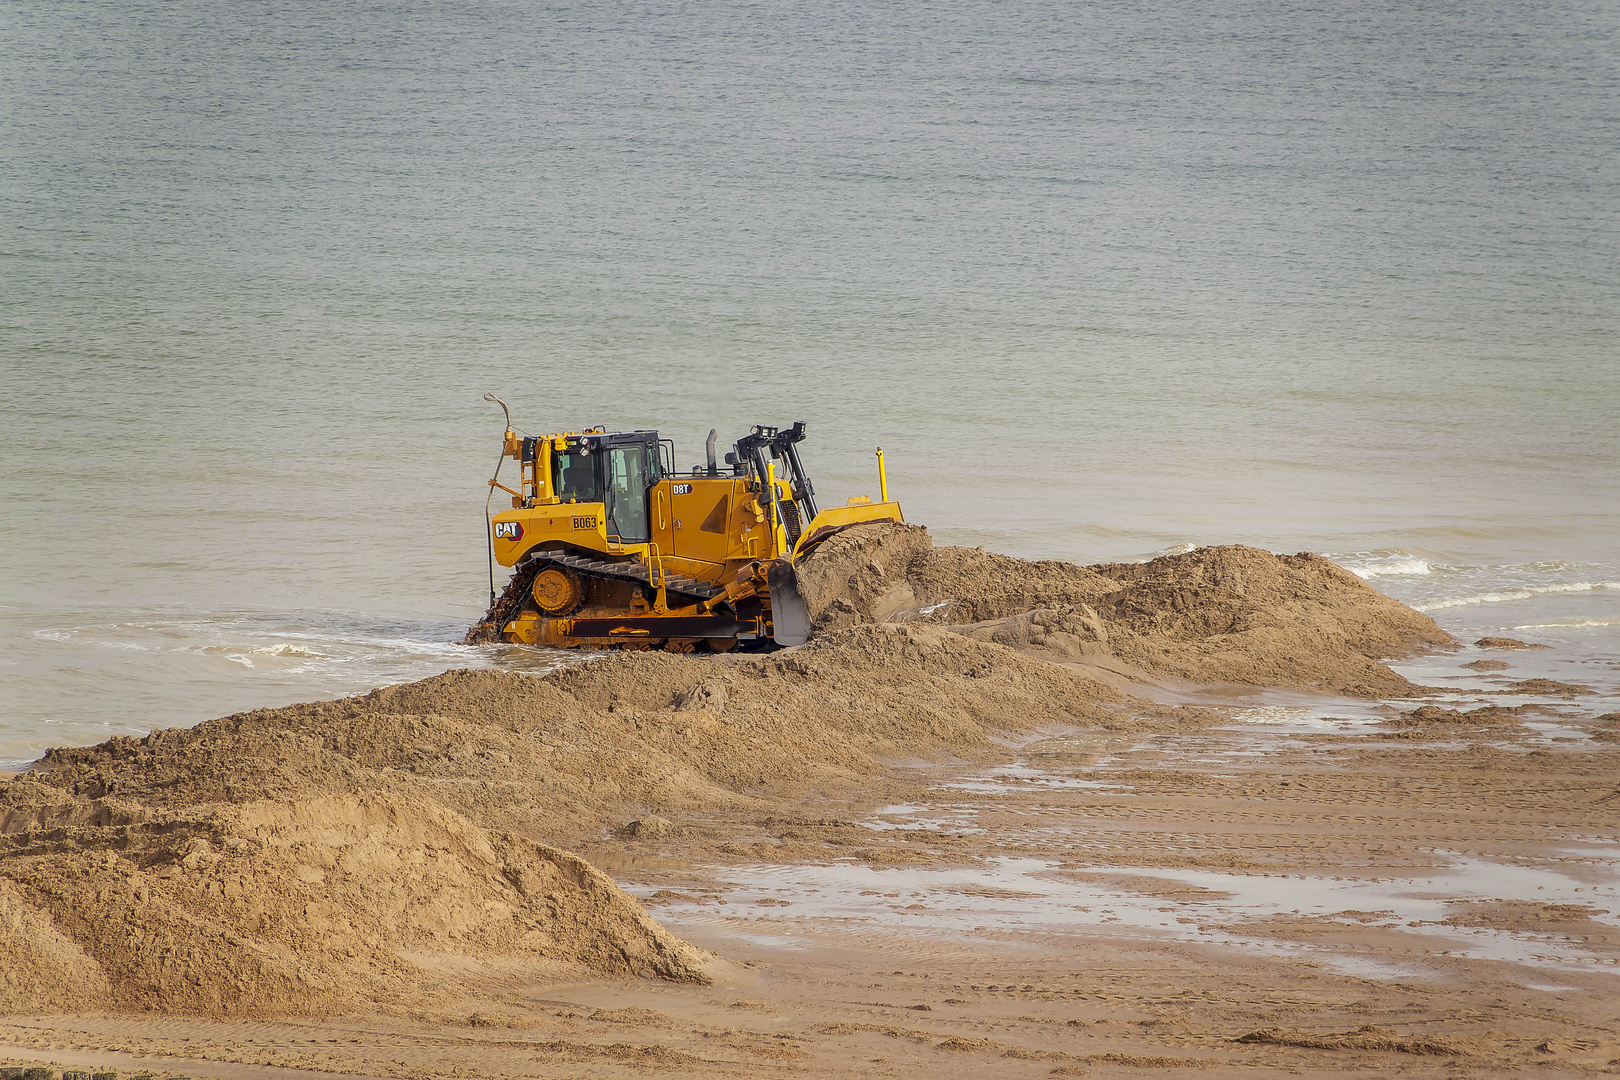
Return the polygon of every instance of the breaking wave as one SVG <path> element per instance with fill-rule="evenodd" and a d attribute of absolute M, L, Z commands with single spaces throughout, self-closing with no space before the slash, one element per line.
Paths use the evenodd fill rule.
<path fill-rule="evenodd" d="M 1364 579 L 1395 575 L 1427 575 L 1431 573 L 1431 565 L 1423 559 L 1408 556 L 1404 557 L 1391 557 L 1386 560 L 1356 566 L 1347 564 L 1346 569 Z"/>
<path fill-rule="evenodd" d="M 1620 589 L 1620 581 L 1576 582 L 1524 587 L 1451 598 L 1425 603 L 1413 603 L 1408 605 L 1421 612 L 1426 612 L 1462 607 L 1530 599 L 1536 596 L 1563 593 L 1574 593 L 1605 589 Z"/>

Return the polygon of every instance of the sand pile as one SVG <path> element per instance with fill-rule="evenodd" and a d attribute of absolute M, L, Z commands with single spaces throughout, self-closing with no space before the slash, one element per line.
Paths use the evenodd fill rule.
<path fill-rule="evenodd" d="M 1112 633 L 1115 654 L 1156 671 L 1201 681 L 1316 688 L 1361 696 L 1389 696 L 1414 691 L 1413 685 L 1378 661 L 1409 654 L 1419 647 L 1450 644 L 1450 637 L 1429 618 L 1377 592 L 1357 576 L 1314 554 L 1278 555 L 1243 546 L 1221 546 L 1146 562 L 1094 568 L 1121 586 L 1094 602 Z"/>
<path fill-rule="evenodd" d="M 1083 604 L 1119 587 L 1090 569 L 1056 561 L 1031 562 L 975 548 L 935 547 L 925 527 L 906 524 L 882 524 L 847 531 L 828 540 L 799 567 L 799 581 L 818 631 L 866 622 L 924 620 L 962 624 L 988 622 L 1052 605 Z"/>
<path fill-rule="evenodd" d="M 1279 557 L 1244 547 L 1214 548 L 1137 565 L 1086 568 L 931 545 L 925 529 L 896 526 L 851 530 L 830 540 L 800 575 L 819 633 L 807 646 L 769 655 L 610 654 L 542 678 L 498 672 L 458 672 L 345 700 L 263 710 L 84 749 L 53 751 L 32 775 L 0 786 L 0 1011 L 143 1009 L 236 1017 L 331 1013 L 371 1004 L 402 1008 L 579 971 L 701 981 L 710 958 L 668 934 L 603 874 L 557 846 L 671 829 L 670 818 L 720 812 L 791 816 L 807 802 L 885 773 L 884 760 L 1003 756 L 1005 734 L 1047 726 L 1129 726 L 1131 702 L 1106 682 L 1119 672 L 1388 694 L 1411 689 L 1375 659 L 1447 640 L 1433 624 L 1316 556 Z"/>
<path fill-rule="evenodd" d="M 663 930 L 601 872 L 545 842 L 598 838 L 630 816 L 731 807 L 764 810 L 879 773 L 879 756 L 1000 754 L 991 734 L 1049 723 L 1089 724 L 1118 719 L 1104 705 L 1118 695 L 1076 673 L 934 627 L 859 625 L 784 654 L 703 658 L 619 653 L 546 677 L 462 671 L 346 700 L 264 710 L 84 749 L 52 751 L 36 773 L 0 787 L 0 953 L 17 959 L 0 978 L 0 1011 L 108 1008 L 228 1016 L 334 1013 L 370 1002 L 402 1006 L 565 974 L 567 965 L 616 974 L 700 981 L 707 957 Z"/>
<path fill-rule="evenodd" d="M 0 976 L 0 1010 L 150 1009 L 201 1016 L 327 1015 L 367 1001 L 405 1003 L 448 992 L 458 983 L 482 986 L 570 974 L 570 969 L 702 981 L 706 956 L 665 932 L 605 875 L 573 855 L 526 839 L 478 827 L 446 806 L 382 784 L 382 791 L 237 805 L 199 804 L 174 813 L 124 799 L 69 799 L 55 786 L 20 779 L 5 789 L 6 831 L 0 894 L 0 952 L 13 961 Z"/>
<path fill-rule="evenodd" d="M 922 620 L 960 627 L 975 639 L 1000 642 L 1055 662 L 1097 662 L 1103 657 L 1155 674 L 1205 682 L 1312 688 L 1365 697 L 1413 693 L 1414 686 L 1378 661 L 1451 641 L 1431 619 L 1375 591 L 1360 578 L 1315 555 L 1281 556 L 1242 546 L 1212 547 L 1142 563 L 1082 567 L 1054 561 L 1029 562 L 977 549 L 932 547 L 925 528 L 897 524 L 850 531 L 832 539 L 802 568 L 799 579 L 818 629 L 864 622 Z"/>
<path fill-rule="evenodd" d="M 1462 725 L 1482 727 L 1503 727 L 1520 725 L 1523 714 L 1540 710 L 1530 706 L 1504 707 L 1487 705 L 1467 710 L 1452 709 L 1431 705 L 1404 712 L 1397 717 L 1385 722 L 1395 726 L 1407 726 L 1433 724 L 1444 725 Z"/>
<path fill-rule="evenodd" d="M 977 640 L 991 641 L 1058 663 L 1111 655 L 1108 630 L 1096 611 L 1086 605 L 1059 604 L 988 622 L 952 627 L 954 631 Z"/>

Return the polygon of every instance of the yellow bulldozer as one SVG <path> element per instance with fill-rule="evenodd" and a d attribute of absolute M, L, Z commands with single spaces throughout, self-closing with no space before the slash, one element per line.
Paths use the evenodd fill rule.
<path fill-rule="evenodd" d="M 831 535 L 867 523 L 903 521 L 900 505 L 888 500 L 882 449 L 877 449 L 880 500 L 858 495 L 841 506 L 820 509 L 797 449 L 806 434 L 803 420 L 787 428 L 755 426 L 717 463 L 715 430 L 707 438 L 705 463 L 682 472 L 675 467 L 674 443 L 651 430 L 610 433 L 601 427 L 534 438 L 514 431 L 508 407 L 492 394 L 484 395 L 507 412 L 503 453 L 489 487 L 511 495 L 511 509 L 489 516 L 490 608 L 465 638 L 470 645 L 498 641 L 545 646 L 718 651 L 803 644 L 811 632 L 810 614 L 798 587 L 795 568 Z M 519 463 L 517 488 L 499 483 L 500 467 L 510 457 Z M 505 589 L 496 595 L 494 564 L 513 568 Z"/>

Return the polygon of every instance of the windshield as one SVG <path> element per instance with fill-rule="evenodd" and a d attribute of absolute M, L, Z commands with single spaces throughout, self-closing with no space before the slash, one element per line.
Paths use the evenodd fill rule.
<path fill-rule="evenodd" d="M 595 461 L 591 455 L 558 451 L 552 454 L 552 473 L 558 497 L 566 501 L 571 499 L 583 502 L 598 502 L 601 497 L 595 471 Z"/>

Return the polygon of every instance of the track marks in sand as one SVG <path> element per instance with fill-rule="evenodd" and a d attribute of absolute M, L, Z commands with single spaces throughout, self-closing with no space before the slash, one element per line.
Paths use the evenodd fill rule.
<path fill-rule="evenodd" d="M 1612 787 L 1612 749 L 1598 743 L 1535 754 L 1475 744 L 1394 746 L 1370 739 L 1204 726 L 1180 740 L 1155 736 L 1114 744 L 1110 761 L 1050 749 L 1082 744 L 1084 736 L 1060 734 L 1026 746 L 1018 760 L 981 775 L 916 769 L 917 789 L 892 797 L 904 812 L 883 818 L 888 831 L 914 820 L 953 837 L 953 853 L 983 859 L 979 871 L 935 878 L 929 866 L 889 871 L 890 887 L 860 879 L 876 904 L 836 906 L 841 932 L 869 946 L 882 941 L 887 926 L 926 936 L 970 931 L 1020 947 L 1038 933 L 1161 935 L 1222 947 L 1272 964 L 1294 958 L 1381 977 L 1460 975 L 1477 964 L 1477 978 L 1549 979 L 1538 967 L 1570 974 L 1589 968 L 1600 979 L 1612 964 L 1609 928 L 1542 935 L 1512 926 L 1465 927 L 1440 901 L 1451 888 L 1461 900 L 1479 898 L 1506 874 L 1533 900 L 1539 881 L 1571 895 L 1611 880 L 1620 852 L 1620 799 L 1602 803 L 1589 796 Z M 733 922 L 736 931 L 814 935 L 818 902 L 779 888 L 770 894 L 791 903 L 779 913 Z M 1390 895 L 1404 895 L 1403 916 L 1374 924 L 1333 914 L 1347 909 L 1388 907 Z M 1098 901 L 1052 885 L 1065 869 L 1106 888 Z M 803 888 L 837 889 L 837 869 L 803 877 Z M 959 898 L 983 894 L 986 917 L 975 919 Z M 845 811 L 836 824 L 846 829 L 861 817 Z M 1052 908 L 1080 904 L 1078 917 Z M 1121 794 L 1114 780 L 1129 779 L 1130 794 Z M 769 874 L 750 886 L 771 891 Z M 1591 854 L 1555 850 L 1586 844 Z"/>
<path fill-rule="evenodd" d="M 1354 1031 L 1327 1035 L 1312 1035 L 1288 1032 L 1277 1028 L 1264 1029 L 1239 1037 L 1235 1042 L 1246 1044 L 1261 1044 L 1331 1050 L 1386 1050 L 1409 1054 L 1457 1057 L 1469 1055 L 1469 1050 L 1454 1041 L 1428 1037 L 1403 1037 L 1370 1024 Z"/>
<path fill-rule="evenodd" d="M 542 1030 L 505 1030 L 497 1034 L 462 1033 L 418 1021 L 407 1025 L 380 1020 L 355 1024 L 249 1025 L 207 1021 L 145 1022 L 114 1018 L 83 1017 L 57 1023 L 48 1019 L 0 1024 L 0 1057 L 7 1046 L 120 1055 L 136 1061 L 171 1064 L 178 1060 L 190 1063 L 188 1071 L 207 1073 L 209 1065 L 231 1067 L 224 1075 L 265 1075 L 260 1070 L 298 1070 L 323 1074 L 395 1076 L 440 1080 L 469 1076 L 469 1069 L 507 1077 L 575 1075 L 582 1066 L 610 1076 L 673 1071 L 703 1075 L 736 1075 L 759 1064 L 797 1059 L 805 1055 L 796 1038 L 731 1029 L 681 1030 L 674 1042 L 612 1039 L 565 1038 Z M 541 1018 L 531 1016 L 528 1023 L 545 1026 Z"/>

